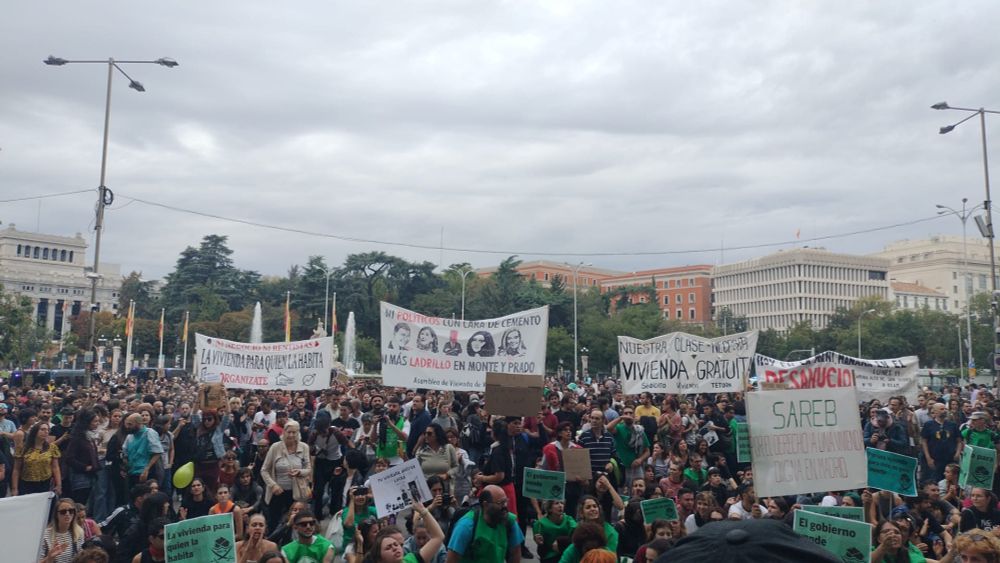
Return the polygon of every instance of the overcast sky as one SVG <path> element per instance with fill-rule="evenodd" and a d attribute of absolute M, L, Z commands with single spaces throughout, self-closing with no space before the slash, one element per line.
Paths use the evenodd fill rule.
<path fill-rule="evenodd" d="M 107 185 L 118 195 L 108 214 L 101 258 L 154 279 L 171 271 L 180 251 L 210 233 L 228 235 L 237 266 L 276 275 L 318 253 L 337 265 L 349 254 L 379 249 L 412 260 L 442 261 L 442 251 L 347 241 L 265 229 L 148 206 L 130 197 L 215 215 L 336 236 L 437 247 L 444 240 L 443 262 L 493 266 L 506 255 L 462 252 L 451 248 L 520 253 L 522 260 L 584 261 L 621 271 L 721 261 L 720 248 L 795 240 L 841 252 L 869 253 L 894 240 L 962 231 L 955 217 L 811 244 L 804 240 L 933 217 L 936 204 L 980 203 L 984 198 L 979 126 L 974 119 L 945 136 L 936 132 L 965 114 L 929 110 L 931 103 L 1000 109 L 1000 2 L 777 2 L 547 1 L 502 2 L 454 0 L 433 2 L 15 2 L 5 6 L 0 31 L 0 200 L 96 187 L 98 183 L 107 66 L 41 64 L 48 55 L 74 59 L 177 59 L 179 68 L 131 64 L 123 68 L 148 89 L 144 94 L 129 89 L 123 76 L 114 76 Z M 0 222 L 53 234 L 92 233 L 95 193 L 0 205 Z M 725 262 L 767 254 L 781 247 L 725 251 Z M 990 146 L 1000 148 L 1000 115 L 986 121 Z M 612 253 L 616 256 L 541 256 L 545 253 Z M 680 254 L 626 255 L 626 253 L 694 251 Z"/>

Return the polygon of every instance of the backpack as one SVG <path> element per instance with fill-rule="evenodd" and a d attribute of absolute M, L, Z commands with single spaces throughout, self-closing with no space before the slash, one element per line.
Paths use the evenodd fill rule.
<path fill-rule="evenodd" d="M 461 432 L 460 436 L 463 448 L 467 450 L 471 449 L 477 449 L 482 444 L 484 432 L 482 422 L 469 420 Z"/>

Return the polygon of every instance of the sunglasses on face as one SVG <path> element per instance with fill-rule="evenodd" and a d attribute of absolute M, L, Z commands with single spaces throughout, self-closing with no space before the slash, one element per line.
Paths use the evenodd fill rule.
<path fill-rule="evenodd" d="M 313 520 L 311 521 L 304 521 L 298 522 L 297 521 L 296 526 L 305 527 L 315 527 L 317 521 Z"/>
<path fill-rule="evenodd" d="M 76 513 L 76 509 L 61 509 L 57 511 L 59 515 L 75 515 Z"/>

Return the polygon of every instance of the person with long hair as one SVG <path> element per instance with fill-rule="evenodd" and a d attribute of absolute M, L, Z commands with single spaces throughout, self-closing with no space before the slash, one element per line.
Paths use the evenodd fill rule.
<path fill-rule="evenodd" d="M 570 537 L 578 524 L 574 518 L 565 513 L 566 503 L 560 500 L 551 500 L 546 502 L 544 515 L 533 523 L 534 539 L 538 547 L 538 553 L 541 563 L 554 563 L 558 562 L 560 555 L 556 542 L 561 537 Z"/>
<path fill-rule="evenodd" d="M 342 546 L 338 546 L 343 552 L 354 539 L 354 532 L 361 522 L 369 518 L 378 518 L 378 514 L 376 509 L 372 503 L 372 495 L 369 487 L 352 487 L 348 492 L 349 503 L 343 511 L 341 516 L 344 532 L 344 542 Z"/>
<path fill-rule="evenodd" d="M 432 518 L 425 507 L 414 499 L 413 509 L 421 520 L 421 524 L 426 527 L 429 537 L 417 553 L 404 553 L 403 544 L 399 539 L 399 531 L 391 527 L 381 530 L 375 538 L 374 544 L 370 552 L 364 554 L 364 563 L 416 563 L 433 561 L 443 544 L 444 538 L 444 533 L 436 520 Z"/>
<path fill-rule="evenodd" d="M 975 487 L 970 492 L 971 505 L 961 511 L 961 517 L 959 531 L 963 532 L 978 528 L 983 529 L 990 528 L 1000 521 L 1000 512 L 997 508 L 997 498 L 990 489 Z"/>
<path fill-rule="evenodd" d="M 300 440 L 300 428 L 298 422 L 292 420 L 285 423 L 280 440 L 271 445 L 261 468 L 261 477 L 265 484 L 265 502 L 268 507 L 268 524 L 274 526 L 281 518 L 295 500 L 307 502 L 310 498 L 308 482 L 311 476 L 310 454 L 308 445 Z"/>
<path fill-rule="evenodd" d="M 125 417 L 120 409 L 110 409 L 108 428 L 104 431 L 105 456 L 106 464 L 105 471 L 109 485 L 110 496 L 105 505 L 105 513 L 110 514 L 117 505 L 127 503 L 129 499 L 125 468 L 122 455 L 124 442 L 128 434 L 125 424 Z"/>
<path fill-rule="evenodd" d="M 492 357 L 496 355 L 496 347 L 492 335 L 486 331 L 476 331 L 470 338 L 467 343 L 467 352 L 470 357 Z"/>
<path fill-rule="evenodd" d="M 447 492 L 451 492 L 450 484 L 458 470 L 458 462 L 457 453 L 452 445 L 448 441 L 444 430 L 439 424 L 431 423 L 424 431 L 417 443 L 417 447 L 414 453 L 426 478 L 437 476 L 446 484 Z"/>
<path fill-rule="evenodd" d="M 15 460 L 12 477 L 12 496 L 53 491 L 58 495 L 62 490 L 62 480 L 59 461 L 60 455 L 59 448 L 50 444 L 48 440 L 50 425 L 45 422 L 37 422 L 31 427 L 19 452 L 15 452 Z"/>
<path fill-rule="evenodd" d="M 417 340 L 417 349 L 421 351 L 436 353 L 438 352 L 438 338 L 433 329 L 429 326 L 424 326 L 418 331 Z"/>
<path fill-rule="evenodd" d="M 624 520 L 620 525 L 616 525 L 615 528 L 619 533 L 619 540 L 616 551 L 618 555 L 632 557 L 640 547 L 648 541 L 647 533 L 641 508 L 641 498 L 633 498 L 626 504 L 623 516 Z"/>
<path fill-rule="evenodd" d="M 617 552 L 619 540 L 619 535 L 613 526 L 606 522 L 599 502 L 597 498 L 591 495 L 585 495 L 581 498 L 577 520 L 578 524 L 585 522 L 590 522 L 600 525 L 604 530 L 606 541 L 606 548 L 613 552 Z"/>
<path fill-rule="evenodd" d="M 580 446 L 572 441 L 573 435 L 573 424 L 568 421 L 557 423 L 554 434 L 556 439 L 542 447 L 543 469 L 554 471 L 564 471 L 563 454 L 564 450 L 580 448 Z M 567 480 L 565 488 L 565 512 L 572 514 L 576 513 L 579 499 L 581 494 L 584 481 L 571 481 Z M 536 512 L 540 508 L 536 506 Z"/>
<path fill-rule="evenodd" d="M 56 503 L 50 515 L 50 522 L 43 534 L 39 555 L 39 563 L 70 563 L 76 555 L 83 549 L 84 537 L 84 531 L 76 523 L 76 513 L 75 502 L 69 498 L 60 498 Z M 31 444 L 30 440 L 25 444 Z"/>
<path fill-rule="evenodd" d="M 871 562 L 876 563 L 921 563 L 926 560 L 920 551 L 905 539 L 903 530 L 898 523 L 888 520 L 881 520 L 873 529 L 872 533 L 873 537 L 872 541 L 875 548 L 871 555 Z"/>
<path fill-rule="evenodd" d="M 685 519 L 684 524 L 687 534 L 692 534 L 703 526 L 711 522 L 726 519 L 718 503 L 715 495 L 710 491 L 702 491 L 697 494 L 695 500 L 695 510 Z"/>
<path fill-rule="evenodd" d="M 145 497 L 141 505 L 138 519 L 129 526 L 127 530 L 122 536 L 118 546 L 118 552 L 117 563 L 129 563 L 135 555 L 140 553 L 149 546 L 150 527 L 154 520 L 167 517 L 171 507 L 170 498 L 163 492 L 154 492 Z"/>
<path fill-rule="evenodd" d="M 207 490 L 205 482 L 200 477 L 195 477 L 191 482 L 186 493 L 183 497 L 179 511 L 181 520 L 191 519 L 208 515 L 213 504 L 212 499 Z"/>
<path fill-rule="evenodd" d="M 259 512 L 251 515 L 247 526 L 248 532 L 246 539 L 237 541 L 236 546 L 236 551 L 237 563 L 251 563 L 260 561 L 264 553 L 271 551 L 278 551 L 278 546 L 273 542 L 265 538 L 267 525 L 265 516 Z"/>
<path fill-rule="evenodd" d="M 220 461 L 225 457 L 225 437 L 223 431 L 228 425 L 228 415 L 223 408 L 218 411 L 212 410 L 192 414 L 192 419 L 195 429 L 194 433 L 195 443 L 194 454 L 195 476 L 200 477 L 206 486 L 209 495 L 213 495 L 218 484 L 220 468 Z"/>
<path fill-rule="evenodd" d="M 66 444 L 63 449 L 68 470 L 69 494 L 77 503 L 86 504 L 94 485 L 99 467 L 98 451 L 96 442 L 89 436 L 97 430 L 100 421 L 93 409 L 85 408 L 77 412 Z"/>
<path fill-rule="evenodd" d="M 572 536 L 572 542 L 563 552 L 560 558 L 559 563 L 580 563 L 592 550 L 606 550 L 614 557 L 615 552 L 608 543 L 607 530 L 611 527 L 604 524 L 603 526 L 594 520 L 586 520 L 579 523 Z M 588 501 L 584 499 L 580 509 L 583 510 Z"/>
<path fill-rule="evenodd" d="M 102 534 L 100 526 L 96 523 L 96 521 L 88 517 L 85 506 L 80 503 L 76 503 L 76 519 L 77 525 L 83 529 L 85 541 Z"/>
<path fill-rule="evenodd" d="M 232 495 L 232 500 L 247 514 L 258 512 L 263 505 L 263 488 L 253 480 L 252 468 L 248 467 L 243 467 L 239 469 L 235 482 L 231 491 Z"/>
<path fill-rule="evenodd" d="M 952 563 L 952 561 L 960 561 L 964 563 L 1000 563 L 1000 540 L 993 533 L 977 528 L 973 528 L 957 536 L 954 541 L 951 549 L 944 557 L 940 559 L 938 563 Z"/>

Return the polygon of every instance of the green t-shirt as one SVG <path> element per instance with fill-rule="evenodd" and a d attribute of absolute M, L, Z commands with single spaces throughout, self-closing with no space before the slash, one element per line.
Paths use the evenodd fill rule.
<path fill-rule="evenodd" d="M 994 448 L 997 438 L 997 434 L 991 430 L 987 429 L 978 432 L 970 427 L 961 431 L 962 438 L 968 445 L 985 448 Z"/>
<path fill-rule="evenodd" d="M 368 505 L 365 511 L 355 512 L 354 518 L 353 522 L 348 522 L 347 518 L 348 514 L 347 509 L 344 509 L 341 517 L 344 529 L 344 538 L 342 550 L 346 550 L 347 546 L 354 541 L 355 530 L 358 525 L 367 518 L 378 519 L 377 508 Z"/>
<path fill-rule="evenodd" d="M 290 563 L 322 563 L 327 553 L 332 547 L 331 542 L 321 535 L 317 534 L 313 536 L 313 542 L 308 545 L 295 541 L 282 547 L 282 551 Z"/>
<path fill-rule="evenodd" d="M 614 438 L 615 444 L 615 451 L 624 468 L 628 469 L 641 452 L 636 452 L 630 444 L 630 440 L 633 429 L 623 423 L 620 423 L 615 426 Z M 648 437 L 643 430 L 641 432 L 643 443 L 645 448 L 650 448 L 650 443 Z"/>
<path fill-rule="evenodd" d="M 507 521 L 495 527 L 489 526 L 482 517 L 477 518 L 475 509 L 465 514 L 460 520 L 468 519 L 475 523 L 473 529 L 472 540 L 469 544 L 470 549 L 466 549 L 459 561 L 475 563 L 501 562 L 506 561 L 507 554 L 509 547 L 512 528 L 517 528 L 517 519 L 513 514 L 507 513 Z M 520 534 L 520 530 L 516 529 L 515 533 Z M 452 549 L 452 544 L 449 544 L 449 549 Z"/>
<path fill-rule="evenodd" d="M 376 445 L 375 449 L 377 457 L 381 458 L 390 459 L 399 456 L 398 447 L 398 434 L 386 428 L 386 439 L 384 445 Z M 395 425 L 400 431 L 405 427 L 405 420 L 401 415 L 396 422 Z"/>
<path fill-rule="evenodd" d="M 566 550 L 563 553 L 558 563 L 579 563 L 582 558 L 578 553 L 576 549 L 574 544 L 570 544 Z M 616 552 L 608 548 L 604 548 L 605 550 L 616 554 Z"/>
<path fill-rule="evenodd" d="M 737 450 L 736 438 L 737 434 L 738 422 L 734 416 L 729 422 L 729 426 L 731 434 L 731 438 L 726 449 L 726 453 L 735 454 Z"/>
<path fill-rule="evenodd" d="M 926 558 L 920 550 L 911 542 L 907 544 L 907 554 L 909 563 L 926 563 Z M 887 556 L 880 561 L 872 561 L 872 563 L 894 563 Z M 873 552 L 877 547 L 878 546 L 873 546 Z"/>
<path fill-rule="evenodd" d="M 707 482 L 707 470 L 703 469 L 695 470 L 689 467 L 683 470 L 683 478 L 689 480 L 696 485 L 696 489 L 700 489 L 703 484 Z"/>
<path fill-rule="evenodd" d="M 538 546 L 538 554 L 540 559 L 548 559 L 556 557 L 559 554 L 552 550 L 552 545 L 558 537 L 565 536 L 571 536 L 577 525 L 576 521 L 568 515 L 564 515 L 560 523 L 556 524 L 546 516 L 536 521 L 533 526 L 533 533 L 542 535 L 543 539 L 542 544 Z"/>

